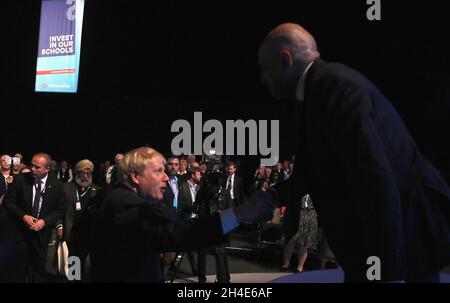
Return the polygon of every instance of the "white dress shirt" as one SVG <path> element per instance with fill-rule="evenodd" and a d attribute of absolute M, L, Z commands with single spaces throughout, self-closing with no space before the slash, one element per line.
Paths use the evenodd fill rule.
<path fill-rule="evenodd" d="M 227 189 L 226 187 L 227 191 L 229 188 L 230 192 L 231 199 L 235 199 L 233 190 L 234 188 L 234 178 L 235 174 L 232 174 L 234 175 L 228 177 L 227 184 Z"/>

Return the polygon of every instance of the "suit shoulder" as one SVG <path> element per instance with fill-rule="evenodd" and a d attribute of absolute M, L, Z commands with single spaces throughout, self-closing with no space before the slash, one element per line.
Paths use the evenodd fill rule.
<path fill-rule="evenodd" d="M 363 84 L 368 84 L 369 82 L 366 77 L 356 70 L 343 64 L 339 63 L 329 63 L 321 66 L 317 70 L 313 77 L 313 82 L 319 82 L 322 84 L 326 84 L 330 86 L 338 84 L 344 84 L 348 86 L 353 86 L 355 85 L 360 86 Z"/>
<path fill-rule="evenodd" d="M 31 186 L 33 183 L 34 178 L 33 177 L 32 173 L 24 173 L 26 174 L 21 174 L 14 176 L 13 181 L 13 182 L 11 185 L 17 188 L 17 187 L 21 187 L 25 184 L 27 184 Z"/>
<path fill-rule="evenodd" d="M 105 199 L 105 203 L 106 203 L 111 206 L 121 208 L 132 206 L 138 206 L 143 205 L 145 204 L 145 200 L 137 195 L 132 191 L 128 189 L 120 187 L 115 189 L 108 193 Z"/>
<path fill-rule="evenodd" d="M 16 184 L 25 182 L 25 178 L 28 177 L 25 175 L 31 175 L 31 173 L 27 173 L 25 174 L 20 174 L 13 176 L 13 183 Z"/>
<path fill-rule="evenodd" d="M 57 186 L 63 187 L 64 183 L 57 179 L 57 177 L 52 174 L 49 174 L 48 177 L 47 182 L 49 182 L 49 183 L 54 185 Z"/>
<path fill-rule="evenodd" d="M 67 183 L 63 183 L 61 184 L 63 188 L 65 191 L 75 189 L 75 184 L 71 183 L 73 182 L 69 182 Z"/>
<path fill-rule="evenodd" d="M 370 96 L 374 93 L 375 88 L 371 82 L 363 75 L 357 71 L 343 64 L 337 63 L 328 63 L 322 65 L 314 71 L 311 80 L 311 92 L 313 95 L 317 106 L 328 108 L 329 111 L 341 111 L 345 112 L 351 109 L 356 110 L 362 108 L 371 108 Z"/>

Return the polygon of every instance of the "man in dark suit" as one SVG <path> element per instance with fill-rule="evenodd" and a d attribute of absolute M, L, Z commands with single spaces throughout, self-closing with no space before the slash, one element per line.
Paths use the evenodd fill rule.
<path fill-rule="evenodd" d="M 188 178 L 186 182 L 181 183 L 179 196 L 182 207 L 180 212 L 184 219 L 188 221 L 193 221 L 208 214 L 205 203 L 200 203 L 196 198 L 200 188 L 200 184 L 202 177 L 202 175 L 199 167 L 190 167 L 188 170 Z M 199 249 L 195 251 L 188 251 L 187 253 L 193 274 L 197 276 L 200 283 L 206 282 L 206 267 L 207 249 Z M 197 255 L 197 261 L 195 258 L 195 252 Z"/>
<path fill-rule="evenodd" d="M 183 251 L 212 246 L 222 241 L 224 235 L 244 221 L 257 220 L 262 215 L 273 212 L 273 206 L 268 195 L 260 195 L 257 204 L 250 208 L 231 209 L 201 218 L 192 223 L 181 221 L 175 222 L 163 214 L 159 205 L 167 188 L 166 183 L 169 179 L 165 172 L 165 159 L 159 152 L 148 147 L 141 147 L 127 153 L 120 164 L 119 169 L 123 178 L 123 186 L 114 190 L 107 195 L 102 207 L 98 228 L 96 232 L 99 244 L 97 253 L 100 257 L 95 277 L 95 281 L 106 282 L 163 282 L 163 277 L 160 265 L 160 251 Z"/>
<path fill-rule="evenodd" d="M 381 280 L 438 281 L 438 271 L 450 263 L 450 240 L 449 227 L 450 215 L 449 188 L 436 169 L 422 156 L 395 109 L 376 87 L 360 73 L 342 64 L 327 63 L 321 60 L 314 38 L 303 28 L 295 24 L 283 24 L 271 31 L 261 45 L 259 56 L 263 79 L 276 99 L 296 98 L 299 109 L 296 167 L 292 182 L 291 194 L 293 202 L 298 202 L 301 196 L 309 192 L 316 203 L 319 223 L 327 235 L 331 248 L 345 273 L 347 281 L 368 282 L 368 271 L 372 264 L 367 258 L 373 256 L 378 257 L 381 264 Z"/>
<path fill-rule="evenodd" d="M 181 204 L 182 202 L 179 197 L 180 193 L 180 184 L 185 179 L 178 175 L 179 169 L 179 161 L 178 157 L 174 156 L 170 156 L 167 160 L 167 170 L 169 179 L 167 189 L 165 190 L 161 204 L 162 211 L 165 216 L 175 222 L 181 220 L 181 215 L 179 211 L 183 208 Z M 175 260 L 176 256 L 176 252 L 163 252 L 162 257 L 162 266 L 164 275 L 166 275 L 171 265 Z"/>
<path fill-rule="evenodd" d="M 55 224 L 62 216 L 64 204 L 64 196 L 62 183 L 52 176 L 49 176 L 51 158 L 48 154 L 42 153 L 38 153 L 32 159 L 32 173 L 23 174 L 16 177 L 6 197 L 5 202 L 8 211 L 17 222 L 19 230 L 28 249 L 28 264 L 29 268 L 26 281 L 37 283 L 46 281 L 46 268 L 45 270 L 48 244 L 50 240 L 51 230 L 55 228 Z"/>
<path fill-rule="evenodd" d="M 227 176 L 222 181 L 222 187 L 225 189 L 223 197 L 224 203 L 224 209 L 241 205 L 245 203 L 246 199 L 242 178 L 236 175 L 236 164 L 233 162 L 229 162 L 227 169 Z"/>
<path fill-rule="evenodd" d="M 59 239 L 67 242 L 69 252 L 69 256 L 77 256 L 81 262 L 81 279 L 85 280 L 87 276 L 85 273 L 85 265 L 88 254 L 90 255 L 91 267 L 91 271 L 94 270 L 95 264 L 91 254 L 92 248 L 96 240 L 93 236 L 93 227 L 97 218 L 102 200 L 102 188 L 97 185 L 92 183 L 92 176 L 94 169 L 94 165 L 89 159 L 85 159 L 78 162 L 74 168 L 74 182 L 64 183 L 65 203 L 65 209 L 64 216 L 57 224 L 57 235 Z"/>

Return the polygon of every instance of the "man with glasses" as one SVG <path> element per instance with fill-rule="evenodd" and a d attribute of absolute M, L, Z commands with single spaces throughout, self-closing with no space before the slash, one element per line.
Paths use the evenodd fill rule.
<path fill-rule="evenodd" d="M 94 164 L 89 160 L 85 159 L 80 161 L 75 165 L 74 170 L 75 177 L 73 182 L 64 184 L 65 202 L 65 213 L 63 219 L 57 223 L 57 235 L 60 240 L 64 239 L 67 243 L 69 251 L 69 256 L 76 256 L 80 258 L 81 264 L 81 277 L 83 281 L 87 278 L 84 270 L 87 256 L 90 252 L 93 243 L 92 232 L 95 217 L 98 212 L 102 197 L 102 189 L 97 185 L 92 182 L 92 177 L 94 168 Z M 91 262 L 91 270 L 93 262 L 92 256 L 90 256 Z"/>

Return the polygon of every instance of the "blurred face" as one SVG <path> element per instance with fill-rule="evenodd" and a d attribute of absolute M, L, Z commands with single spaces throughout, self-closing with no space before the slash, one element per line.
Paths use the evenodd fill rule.
<path fill-rule="evenodd" d="M 168 173 L 170 176 L 174 176 L 178 173 L 179 169 L 179 159 L 175 158 L 169 158 L 167 163 Z"/>
<path fill-rule="evenodd" d="M 187 167 L 187 161 L 185 160 L 181 160 L 179 166 L 179 170 L 182 172 L 186 171 Z"/>
<path fill-rule="evenodd" d="M 85 188 L 86 187 L 90 186 L 92 183 L 92 172 L 88 171 L 80 171 L 76 173 L 75 178 L 76 183 L 81 187 Z"/>
<path fill-rule="evenodd" d="M 270 177 L 270 176 L 272 172 L 271 168 L 270 167 L 266 167 L 265 170 L 265 177 L 268 177 L 266 178 Z"/>
<path fill-rule="evenodd" d="M 44 178 L 48 173 L 50 169 L 49 164 L 46 159 L 46 158 L 38 156 L 34 156 L 32 159 L 31 163 L 33 176 L 40 179 Z"/>
<path fill-rule="evenodd" d="M 234 165 L 230 165 L 228 168 L 228 172 L 229 176 L 233 175 L 235 173 L 236 169 Z"/>
<path fill-rule="evenodd" d="M 205 164 L 201 164 L 200 167 L 201 173 L 206 173 L 207 169 L 207 165 Z"/>
<path fill-rule="evenodd" d="M 282 165 L 279 161 L 276 165 L 276 170 L 279 171 L 282 169 Z"/>
<path fill-rule="evenodd" d="M 293 171 L 294 167 L 294 165 L 295 164 L 291 163 L 289 165 L 289 170 L 292 171 Z"/>
<path fill-rule="evenodd" d="M 195 168 L 199 168 L 200 166 L 198 162 L 194 161 L 193 163 L 192 161 L 190 167 Z"/>
<path fill-rule="evenodd" d="M 164 161 L 161 157 L 155 156 L 150 162 L 146 169 L 140 174 L 135 174 L 135 181 L 137 184 L 138 193 L 139 192 L 145 196 L 143 197 L 149 197 L 158 200 L 162 200 L 164 191 L 166 187 L 166 183 L 169 179 L 165 171 L 164 165 Z"/>
<path fill-rule="evenodd" d="M 196 172 L 196 173 L 191 175 L 192 181 L 197 184 L 199 184 L 201 182 L 201 178 L 202 178 L 201 172 Z"/>
<path fill-rule="evenodd" d="M 117 154 L 115 157 L 115 163 L 118 164 L 119 164 L 119 163 L 124 157 L 124 155 L 122 154 Z"/>
<path fill-rule="evenodd" d="M 288 161 L 284 161 L 283 164 L 283 168 L 286 170 L 290 169 L 289 168 L 289 162 Z"/>
<path fill-rule="evenodd" d="M 62 161 L 61 164 L 61 168 L 66 169 L 67 169 L 67 162 L 66 161 Z"/>
<path fill-rule="evenodd" d="M 274 49 L 274 47 L 266 45 L 260 47 L 259 57 L 259 61 L 261 73 L 261 82 L 267 86 L 272 96 L 273 97 L 278 100 L 285 99 L 295 96 L 295 86 L 293 83 L 293 79 L 289 72 L 289 67 L 286 62 L 282 57 L 279 50 Z"/>
<path fill-rule="evenodd" d="M 265 170 L 265 166 L 260 166 L 259 169 L 259 173 L 262 175 L 264 175 Z"/>
<path fill-rule="evenodd" d="M 271 181 L 274 183 L 278 181 L 279 177 L 279 176 L 278 172 L 274 171 L 276 172 L 272 172 L 271 177 Z"/>
<path fill-rule="evenodd" d="M 2 155 L 0 159 L 1 163 L 0 163 L 2 170 L 9 170 L 11 166 L 10 160 L 11 161 L 9 156 L 7 155 Z"/>
<path fill-rule="evenodd" d="M 189 155 L 187 159 L 188 162 L 191 163 L 195 161 L 196 159 L 195 155 Z"/>

